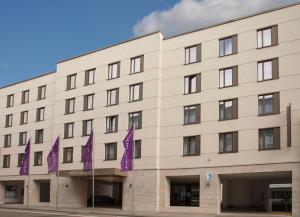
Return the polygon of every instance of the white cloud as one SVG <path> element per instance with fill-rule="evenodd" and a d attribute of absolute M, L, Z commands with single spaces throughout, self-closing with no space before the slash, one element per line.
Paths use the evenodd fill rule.
<path fill-rule="evenodd" d="M 4 63 L 2 63 L 1 66 L 5 68 L 8 68 L 8 65 Z"/>
<path fill-rule="evenodd" d="M 266 10 L 288 4 L 300 2 L 300 0 L 182 0 L 169 9 L 160 11 L 154 11 L 135 24 L 133 31 L 134 35 L 137 36 L 160 30 L 164 35 L 169 36 L 193 30 L 199 28 L 231 19 L 255 13 L 261 11 Z"/>

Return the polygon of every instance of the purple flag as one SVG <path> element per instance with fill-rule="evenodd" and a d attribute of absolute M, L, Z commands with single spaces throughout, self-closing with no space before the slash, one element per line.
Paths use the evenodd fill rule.
<path fill-rule="evenodd" d="M 48 166 L 48 173 L 51 173 L 58 172 L 58 166 L 59 144 L 59 137 L 57 137 L 57 138 L 49 153 L 47 158 Z"/>
<path fill-rule="evenodd" d="M 91 171 L 92 169 L 92 165 L 93 167 L 92 162 L 93 158 L 92 154 L 93 150 L 93 131 L 92 131 L 86 144 L 83 151 L 83 171 L 88 172 L 86 171 Z"/>
<path fill-rule="evenodd" d="M 28 175 L 29 173 L 30 156 L 30 139 L 29 139 L 26 145 L 25 152 L 25 154 L 23 160 L 21 164 L 21 166 L 19 174 L 22 175 Z"/>
<path fill-rule="evenodd" d="M 132 171 L 133 169 L 133 143 L 134 131 L 132 127 L 128 132 L 128 133 L 124 140 L 123 139 L 123 143 L 125 150 L 122 158 L 121 165 L 121 171 Z"/>

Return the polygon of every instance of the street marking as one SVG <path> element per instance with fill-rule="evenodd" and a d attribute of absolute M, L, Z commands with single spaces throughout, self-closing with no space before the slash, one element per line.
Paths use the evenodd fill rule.
<path fill-rule="evenodd" d="M 16 210 L 4 209 L 0 209 L 0 211 L 11 212 L 29 213 L 40 214 L 52 215 L 61 216 L 78 217 L 100 217 L 98 216 L 86 214 L 84 215 L 80 214 L 82 215 L 72 214 L 66 214 L 62 212 L 63 213 L 47 212 L 36 211 L 22 210 Z"/>

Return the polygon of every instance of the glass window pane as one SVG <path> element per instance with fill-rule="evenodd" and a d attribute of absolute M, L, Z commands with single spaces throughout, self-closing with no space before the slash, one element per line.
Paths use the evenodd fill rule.
<path fill-rule="evenodd" d="M 192 93 L 196 92 L 196 88 L 197 84 L 196 76 L 193 76 L 191 79 L 191 89 L 190 87 L 191 93 Z"/>
<path fill-rule="evenodd" d="M 196 62 L 196 47 L 191 47 L 190 50 L 190 63 L 192 63 Z"/>
<path fill-rule="evenodd" d="M 186 48 L 185 51 L 185 63 L 188 64 L 189 62 L 189 48 Z"/>
<path fill-rule="evenodd" d="M 141 71 L 140 67 L 141 61 L 140 63 L 141 59 L 140 58 L 136 58 L 135 60 L 134 58 L 135 65 L 134 66 L 135 68 L 134 73 L 140 72 Z"/>
<path fill-rule="evenodd" d="M 262 81 L 263 79 L 263 63 L 258 63 L 258 69 L 257 67 L 258 71 L 258 81 Z"/>
<path fill-rule="evenodd" d="M 258 31 L 257 34 L 257 47 L 260 48 L 262 47 L 262 31 Z"/>
<path fill-rule="evenodd" d="M 189 77 L 185 77 L 185 81 L 184 88 L 185 89 L 184 92 L 185 94 L 189 93 Z"/>
<path fill-rule="evenodd" d="M 225 40 L 225 55 L 233 54 L 232 53 L 232 38 L 229 38 Z"/>
<path fill-rule="evenodd" d="M 224 70 L 220 70 L 222 71 L 219 71 L 219 87 L 224 87 Z"/>
<path fill-rule="evenodd" d="M 225 72 L 225 86 L 231 86 L 232 84 L 232 69 L 226 69 Z"/>
<path fill-rule="evenodd" d="M 134 99 L 135 100 L 139 100 L 139 91 L 140 85 L 135 85 L 134 87 L 133 85 Z"/>
<path fill-rule="evenodd" d="M 224 40 L 220 40 L 219 45 L 219 54 L 220 56 L 224 56 Z"/>
<path fill-rule="evenodd" d="M 264 80 L 268 79 L 272 79 L 272 61 L 266 61 L 268 62 L 264 62 L 263 65 L 264 68 L 263 69 L 264 72 L 263 77 Z"/>
<path fill-rule="evenodd" d="M 271 44 L 271 28 L 264 30 L 263 31 L 263 44 L 264 48 L 266 46 L 270 46 Z"/>
<path fill-rule="evenodd" d="M 264 98 L 264 113 L 272 113 L 273 111 L 273 96 L 271 95 L 266 95 Z"/>

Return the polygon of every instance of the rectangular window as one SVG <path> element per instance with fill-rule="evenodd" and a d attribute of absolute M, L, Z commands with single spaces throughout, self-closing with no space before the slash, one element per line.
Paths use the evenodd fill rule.
<path fill-rule="evenodd" d="M 27 132 L 20 132 L 19 135 L 19 146 L 27 145 L 26 144 L 27 140 Z"/>
<path fill-rule="evenodd" d="M 46 98 L 46 85 L 38 87 L 38 100 L 41 100 Z"/>
<path fill-rule="evenodd" d="M 108 77 L 109 81 L 111 79 L 118 78 L 120 75 L 120 62 L 116 62 L 116 63 L 109 64 L 108 67 Z"/>
<path fill-rule="evenodd" d="M 86 111 L 91 110 L 93 109 L 94 99 L 94 94 L 88 94 L 90 95 L 85 95 L 84 98 L 84 103 L 83 110 Z"/>
<path fill-rule="evenodd" d="M 279 77 L 279 63 L 278 58 L 274 58 L 274 59 L 262 61 L 257 63 L 257 69 L 258 77 L 258 81 L 262 81 L 274 79 L 278 79 Z"/>
<path fill-rule="evenodd" d="M 70 114 L 75 112 L 75 98 L 69 98 L 71 99 L 66 99 L 65 104 L 65 114 Z"/>
<path fill-rule="evenodd" d="M 129 102 L 137 101 L 142 100 L 143 96 L 143 83 L 138 83 L 140 84 L 134 84 L 129 86 Z"/>
<path fill-rule="evenodd" d="M 260 129 L 259 130 L 259 150 L 265 150 L 280 149 L 280 127 L 274 127 L 276 128 Z"/>
<path fill-rule="evenodd" d="M 117 143 L 107 143 L 109 144 L 105 144 L 105 160 L 116 160 L 117 158 Z"/>
<path fill-rule="evenodd" d="M 219 55 L 220 57 L 228 55 L 235 54 L 237 53 L 237 35 L 235 35 L 233 36 L 227 37 L 219 40 Z"/>
<path fill-rule="evenodd" d="M 69 138 L 73 138 L 74 136 L 74 124 L 73 122 L 71 123 L 65 123 L 64 126 L 64 137 L 65 139 Z"/>
<path fill-rule="evenodd" d="M 135 140 L 134 143 L 133 153 L 133 157 L 136 159 L 140 159 L 141 157 L 141 140 Z"/>
<path fill-rule="evenodd" d="M 13 115 L 11 114 L 7 115 L 6 116 L 5 127 L 12 127 Z"/>
<path fill-rule="evenodd" d="M 277 92 L 278 93 L 273 93 L 261 95 L 258 96 L 258 115 L 263 116 L 261 115 L 266 115 L 279 114 L 280 112 L 280 106 L 279 93 Z"/>
<path fill-rule="evenodd" d="M 222 69 L 219 70 L 219 86 L 220 88 L 234 86 L 238 85 L 238 68 L 239 67 L 235 66 L 233 67 Z"/>
<path fill-rule="evenodd" d="M 38 129 L 40 130 L 36 130 L 35 133 L 35 143 L 38 144 L 43 143 L 43 138 L 44 130 L 42 129 Z"/>
<path fill-rule="evenodd" d="M 106 133 L 113 133 L 118 131 L 118 115 L 114 115 L 116 116 L 112 116 L 106 117 Z"/>
<path fill-rule="evenodd" d="M 183 138 L 183 156 L 187 156 L 200 155 L 200 136 L 188 136 Z"/>
<path fill-rule="evenodd" d="M 45 119 L 45 107 L 40 107 L 42 108 L 37 108 L 36 119 L 37 122 L 42 121 L 46 120 Z"/>
<path fill-rule="evenodd" d="M 114 89 L 108 90 L 107 91 L 107 106 L 110 106 L 119 104 L 119 88 Z"/>
<path fill-rule="evenodd" d="M 4 148 L 9 147 L 11 147 L 11 138 L 12 140 L 11 134 L 6 134 L 8 135 L 4 135 Z"/>
<path fill-rule="evenodd" d="M 93 120 L 84 120 L 83 123 L 82 136 L 89 136 L 91 134 L 93 127 Z"/>
<path fill-rule="evenodd" d="M 199 207 L 200 195 L 199 197 L 200 188 L 200 184 L 198 179 L 197 181 L 191 180 L 193 181 L 188 180 L 187 183 L 183 183 L 179 181 L 175 181 L 170 183 L 170 206 L 178 206 L 195 207 Z"/>
<path fill-rule="evenodd" d="M 25 90 L 27 91 L 22 91 L 22 95 L 21 104 L 24 104 L 29 102 L 29 90 Z"/>
<path fill-rule="evenodd" d="M 76 87 L 76 74 L 71 74 L 73 75 L 68 75 L 67 78 L 67 85 L 66 90 L 68 90 L 75 89 Z"/>
<path fill-rule="evenodd" d="M 220 101 L 219 104 L 219 120 L 226 120 L 237 119 L 238 117 L 238 99 L 229 99 L 231 100 Z"/>
<path fill-rule="evenodd" d="M 65 147 L 63 150 L 63 163 L 72 163 L 73 161 L 73 147 Z"/>
<path fill-rule="evenodd" d="M 95 69 L 93 69 L 85 71 L 85 86 L 89 85 L 94 84 L 95 80 Z"/>
<path fill-rule="evenodd" d="M 9 168 L 10 166 L 10 155 L 3 155 L 3 168 Z"/>
<path fill-rule="evenodd" d="M 42 164 L 42 156 L 43 152 L 41 151 L 37 151 L 39 152 L 34 152 L 34 166 L 41 166 Z"/>
<path fill-rule="evenodd" d="M 129 125 L 128 127 L 130 130 L 133 126 L 135 130 L 136 129 L 141 129 L 142 127 L 142 112 L 140 111 L 141 112 L 137 112 L 129 113 Z"/>
<path fill-rule="evenodd" d="M 22 125 L 23 124 L 27 124 L 28 122 L 28 111 L 23 111 L 22 113 L 21 111 L 20 118 L 20 124 Z"/>
<path fill-rule="evenodd" d="M 201 73 L 189 76 L 186 76 L 184 79 L 184 94 L 189 94 L 199 92 L 201 91 Z"/>
<path fill-rule="evenodd" d="M 13 107 L 14 101 L 14 94 L 11 94 L 7 96 L 7 107 Z"/>
<path fill-rule="evenodd" d="M 137 73 L 145 71 L 144 70 L 144 56 L 142 55 L 143 56 L 139 56 L 137 57 L 131 58 L 131 73 L 129 74 L 133 74 Z"/>
<path fill-rule="evenodd" d="M 262 48 L 271 46 L 279 44 L 278 43 L 278 26 L 276 25 L 277 26 L 268 27 L 263 29 L 257 30 L 257 48 Z"/>
<path fill-rule="evenodd" d="M 189 64 L 197 62 L 200 62 L 201 60 L 201 44 L 199 44 L 197 45 L 185 48 L 185 64 Z"/>
<path fill-rule="evenodd" d="M 16 166 L 21 167 L 21 165 L 24 159 L 25 155 L 25 153 L 19 153 L 18 156 L 18 165 Z"/>
<path fill-rule="evenodd" d="M 200 123 L 200 104 L 196 104 L 198 105 L 186 106 L 184 108 L 184 124 L 195 124 Z"/>
<path fill-rule="evenodd" d="M 238 133 L 236 130 L 235 132 L 231 132 L 221 133 L 219 135 L 219 153 L 231 153 L 238 152 Z"/>

